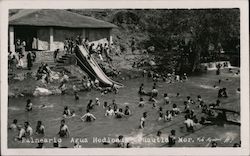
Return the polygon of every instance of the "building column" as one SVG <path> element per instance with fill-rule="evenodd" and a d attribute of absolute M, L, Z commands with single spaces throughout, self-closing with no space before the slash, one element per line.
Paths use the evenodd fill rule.
<path fill-rule="evenodd" d="M 111 33 L 112 30 L 110 28 L 109 35 L 109 43 L 112 44 L 113 43 L 113 39 Z"/>
<path fill-rule="evenodd" d="M 14 28 L 15 27 L 11 26 L 9 28 L 9 48 L 11 52 L 15 52 L 15 48 L 14 39 Z"/>
<path fill-rule="evenodd" d="M 54 49 L 53 44 L 54 40 L 53 27 L 50 27 L 49 32 L 50 36 L 49 34 L 50 37 L 49 42 L 49 50 L 52 51 L 54 50 L 53 47 Z"/>
<path fill-rule="evenodd" d="M 86 39 L 86 29 L 83 28 L 82 31 L 82 39 Z"/>

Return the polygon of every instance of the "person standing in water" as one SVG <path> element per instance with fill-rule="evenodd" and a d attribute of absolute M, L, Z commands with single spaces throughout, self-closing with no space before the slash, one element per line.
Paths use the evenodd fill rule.
<path fill-rule="evenodd" d="M 114 111 L 111 107 L 110 105 L 106 111 L 105 116 L 111 116 L 115 115 L 115 112 Z"/>
<path fill-rule="evenodd" d="M 91 119 L 96 120 L 96 117 L 92 114 L 90 113 L 88 109 L 86 111 L 87 113 L 82 116 L 81 119 L 83 121 L 90 122 L 93 120 Z M 85 121 L 84 119 L 85 117 Z"/>
<path fill-rule="evenodd" d="M 140 127 L 142 130 L 145 126 L 145 121 L 147 116 L 147 112 L 144 112 L 143 115 L 143 117 L 141 117 L 140 122 Z"/>
<path fill-rule="evenodd" d="M 61 123 L 60 128 L 58 133 L 59 137 L 69 137 L 69 131 L 68 127 L 65 123 L 65 122 L 64 118 L 62 121 L 61 119 Z"/>
<path fill-rule="evenodd" d="M 45 128 L 43 124 L 42 126 L 42 121 L 38 121 L 37 123 L 36 130 L 36 134 L 44 135 L 45 133 Z"/>
<path fill-rule="evenodd" d="M 32 107 L 33 103 L 32 105 L 30 98 L 29 100 L 28 98 L 26 106 L 26 111 L 32 111 Z"/>
<path fill-rule="evenodd" d="M 87 106 L 87 110 L 90 110 L 94 108 L 93 101 L 94 100 L 90 100 Z"/>
<path fill-rule="evenodd" d="M 169 147 L 171 147 L 175 145 L 176 139 L 176 133 L 175 135 L 176 131 L 175 130 L 171 130 L 171 133 L 168 137 L 169 142 L 168 143 Z"/>
<path fill-rule="evenodd" d="M 10 124 L 9 129 L 10 130 L 16 130 L 17 128 L 17 121 L 18 123 L 17 119 L 14 119 L 12 124 Z"/>
<path fill-rule="evenodd" d="M 124 113 L 126 116 L 130 116 L 131 114 L 131 109 L 130 111 L 129 106 L 126 106 L 125 109 Z"/>

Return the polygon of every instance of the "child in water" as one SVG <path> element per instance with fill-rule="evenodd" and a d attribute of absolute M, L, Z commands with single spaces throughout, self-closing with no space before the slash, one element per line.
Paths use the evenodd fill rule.
<path fill-rule="evenodd" d="M 81 119 L 83 121 L 90 122 L 93 120 L 91 119 L 96 120 L 96 117 L 92 114 L 90 113 L 88 109 L 86 111 L 87 113 L 82 116 Z M 85 121 L 84 119 L 85 117 Z"/>

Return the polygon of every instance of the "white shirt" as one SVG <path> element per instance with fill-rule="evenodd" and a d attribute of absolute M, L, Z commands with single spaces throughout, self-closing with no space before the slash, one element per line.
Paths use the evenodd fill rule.
<path fill-rule="evenodd" d="M 108 110 L 106 110 L 105 116 L 111 116 L 115 114 L 114 110 L 112 109 Z"/>
<path fill-rule="evenodd" d="M 184 123 L 185 123 L 187 127 L 191 127 L 192 126 L 193 128 L 194 124 L 193 120 L 189 119 L 185 120 Z"/>

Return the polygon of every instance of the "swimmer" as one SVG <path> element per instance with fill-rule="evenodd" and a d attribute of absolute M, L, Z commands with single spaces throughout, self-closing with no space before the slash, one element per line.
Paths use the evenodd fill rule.
<path fill-rule="evenodd" d="M 184 107 L 185 105 L 183 113 L 184 112 L 185 113 L 189 113 L 190 111 L 189 106 L 187 101 L 184 101 Z"/>
<path fill-rule="evenodd" d="M 187 100 L 188 104 L 195 104 L 195 103 L 191 98 L 190 96 L 187 96 Z"/>
<path fill-rule="evenodd" d="M 165 93 L 164 96 L 164 104 L 169 104 L 170 102 L 170 98 L 169 98 L 167 93 Z"/>
<path fill-rule="evenodd" d="M 162 107 L 159 107 L 159 112 L 158 110 L 159 116 L 158 121 L 161 121 L 163 118 L 163 112 Z"/>
<path fill-rule="evenodd" d="M 155 97 L 157 97 L 158 93 L 158 91 L 155 86 L 154 86 L 151 92 L 151 96 L 154 98 Z"/>
<path fill-rule="evenodd" d="M 128 116 L 131 115 L 131 111 L 128 105 L 127 107 L 126 105 L 125 109 L 124 114 Z"/>
<path fill-rule="evenodd" d="M 89 102 L 87 106 L 87 110 L 90 110 L 94 108 L 94 105 L 92 104 L 93 100 L 89 100 Z"/>
<path fill-rule="evenodd" d="M 28 98 L 26 106 L 26 111 L 32 111 L 32 107 L 33 103 L 32 105 L 30 98 L 29 100 Z"/>
<path fill-rule="evenodd" d="M 76 101 L 79 100 L 79 96 L 77 92 L 75 92 L 74 95 Z"/>
<path fill-rule="evenodd" d="M 100 106 L 100 103 L 99 98 L 96 98 L 95 104 L 98 106 Z"/>
<path fill-rule="evenodd" d="M 157 136 L 160 137 L 162 133 L 160 130 L 158 131 L 157 132 Z"/>
<path fill-rule="evenodd" d="M 18 123 L 17 119 L 14 119 L 12 123 L 11 125 L 10 123 L 9 130 L 16 130 L 17 128 L 17 121 Z"/>
<path fill-rule="evenodd" d="M 140 120 L 140 127 L 142 130 L 145 126 L 145 122 L 147 117 L 147 112 L 144 112 L 143 115 Z"/>
<path fill-rule="evenodd" d="M 138 106 L 140 107 L 144 107 L 145 102 L 144 101 L 142 97 L 141 96 L 140 101 Z"/>
<path fill-rule="evenodd" d="M 237 88 L 237 91 L 235 92 L 240 93 L 240 88 Z"/>
<path fill-rule="evenodd" d="M 86 110 L 86 114 L 84 114 L 81 118 L 82 121 L 90 122 L 93 120 L 91 119 L 96 120 L 96 117 L 92 114 L 90 113 L 88 109 Z M 84 119 L 85 117 L 85 121 Z"/>
<path fill-rule="evenodd" d="M 168 142 L 169 140 L 168 144 L 170 148 L 171 147 L 175 145 L 176 139 L 176 133 L 175 135 L 176 131 L 175 130 L 171 130 L 171 133 L 168 137 Z"/>
<path fill-rule="evenodd" d="M 165 115 L 164 118 L 165 121 L 171 121 L 172 119 L 172 115 L 170 111 L 168 110 L 167 110 Z"/>
<path fill-rule="evenodd" d="M 55 107 L 52 105 L 54 104 L 48 105 L 43 104 L 39 106 L 40 109 L 51 108 Z"/>
<path fill-rule="evenodd" d="M 108 107 L 108 104 L 106 100 L 103 105 L 103 109 L 104 108 Z"/>
<path fill-rule="evenodd" d="M 65 117 L 72 115 L 71 114 L 70 110 L 67 105 L 66 107 L 65 105 L 63 113 L 64 118 Z"/>
<path fill-rule="evenodd" d="M 178 108 L 176 104 L 173 104 L 172 108 L 173 106 L 172 111 L 174 112 L 174 116 L 178 115 L 180 113 L 180 109 Z"/>
<path fill-rule="evenodd" d="M 197 101 L 199 102 L 203 101 L 200 95 L 197 96 Z"/>
<path fill-rule="evenodd" d="M 193 129 L 194 126 L 194 123 L 192 119 L 189 119 L 191 118 L 187 115 L 186 114 L 184 123 L 186 126 L 187 132 L 193 132 L 194 131 L 194 127 Z"/>
<path fill-rule="evenodd" d="M 72 148 L 82 148 L 82 146 L 78 143 L 80 142 L 76 142 L 75 144 L 74 142 L 74 147 Z"/>
<path fill-rule="evenodd" d="M 149 100 L 150 102 L 154 102 L 157 103 L 157 101 L 154 97 L 150 96 Z"/>
<path fill-rule="evenodd" d="M 144 85 L 143 82 L 140 86 L 138 93 L 141 94 L 145 94 L 144 87 L 143 89 Z"/>
<path fill-rule="evenodd" d="M 65 122 L 64 118 L 62 121 L 61 119 L 61 123 L 60 128 L 58 133 L 59 137 L 69 137 L 69 131 L 68 127 L 65 123 Z"/>
<path fill-rule="evenodd" d="M 112 110 L 110 105 L 108 108 L 108 110 L 106 110 L 105 116 L 113 116 L 115 113 L 113 109 Z"/>
<path fill-rule="evenodd" d="M 37 123 L 36 130 L 36 134 L 44 135 L 45 133 L 45 128 L 43 124 L 42 126 L 42 121 L 38 121 Z"/>
<path fill-rule="evenodd" d="M 153 104 L 152 108 L 156 108 L 157 106 L 156 102 L 153 102 L 152 106 Z"/>
<path fill-rule="evenodd" d="M 119 108 L 116 114 L 116 118 L 121 118 L 125 116 L 125 114 L 124 114 L 122 109 L 120 108 Z"/>

